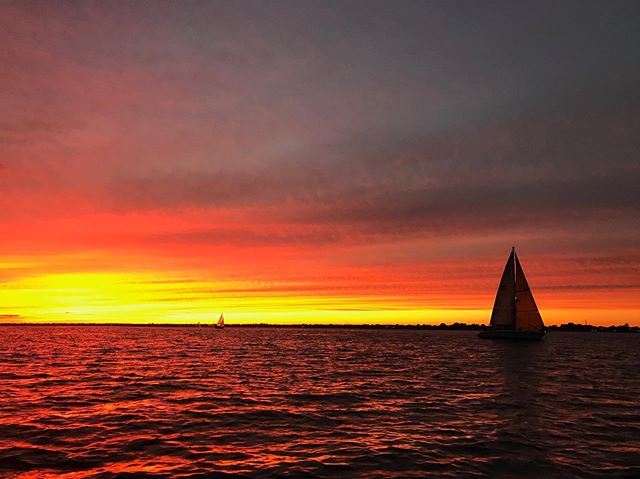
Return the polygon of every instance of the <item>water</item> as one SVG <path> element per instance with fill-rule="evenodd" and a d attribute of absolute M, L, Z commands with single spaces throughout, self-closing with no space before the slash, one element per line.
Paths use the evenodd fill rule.
<path fill-rule="evenodd" d="M 0 327 L 0 477 L 304 477 L 595 477 L 640 477 L 640 334 L 552 333 L 543 342 L 520 343 L 479 340 L 473 332 L 256 329 L 93 327 Z"/>

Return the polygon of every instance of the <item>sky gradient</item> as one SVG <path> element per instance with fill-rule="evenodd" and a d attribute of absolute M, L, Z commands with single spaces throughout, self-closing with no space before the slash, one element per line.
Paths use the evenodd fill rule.
<path fill-rule="evenodd" d="M 8 2 L 0 4 L 0 183 L 2 190 L 0 217 L 0 318 L 5 321 L 214 322 L 223 310 L 228 322 L 436 323 L 458 321 L 487 323 L 502 269 L 512 244 L 516 246 L 545 323 L 640 324 L 640 39 L 638 2 L 192 2 Z"/>

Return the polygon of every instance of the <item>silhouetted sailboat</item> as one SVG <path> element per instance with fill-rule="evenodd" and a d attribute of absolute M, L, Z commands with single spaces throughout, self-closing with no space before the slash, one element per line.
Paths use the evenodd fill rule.
<path fill-rule="evenodd" d="M 222 313 L 219 318 L 218 322 L 214 326 L 215 328 L 222 329 L 224 328 L 224 317 L 223 313 Z"/>
<path fill-rule="evenodd" d="M 490 329 L 479 333 L 480 338 L 499 339 L 540 339 L 545 335 L 544 324 L 530 289 L 514 248 L 513 248 L 508 259 L 500 282 L 491 317 Z"/>

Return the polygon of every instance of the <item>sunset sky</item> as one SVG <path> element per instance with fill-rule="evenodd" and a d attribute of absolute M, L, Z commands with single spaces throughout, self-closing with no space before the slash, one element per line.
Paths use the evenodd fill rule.
<path fill-rule="evenodd" d="M 0 321 L 215 322 L 222 311 L 228 322 L 312 323 L 393 323 L 488 322 L 499 279 L 511 246 L 515 245 L 545 323 L 640 324 L 640 2 L 364 1 L 1 2 L 0 7 L 0 225 Z"/>

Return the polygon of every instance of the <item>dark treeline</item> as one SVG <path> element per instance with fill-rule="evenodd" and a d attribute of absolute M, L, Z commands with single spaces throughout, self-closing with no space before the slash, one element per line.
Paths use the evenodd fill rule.
<path fill-rule="evenodd" d="M 636 326 L 629 326 L 629 324 L 610 326 L 596 326 L 585 324 L 578 324 L 570 322 L 565 324 L 548 326 L 547 331 L 563 331 L 586 332 L 640 332 L 640 327 Z"/>
<path fill-rule="evenodd" d="M 469 324 L 456 322 L 451 324 L 441 323 L 437 325 L 431 324 L 418 324 L 414 325 L 398 324 L 383 325 L 379 324 L 272 324 L 262 323 L 240 324 L 225 324 L 226 328 L 277 328 L 300 329 L 340 329 L 363 330 L 453 330 L 457 331 L 464 330 L 479 331 L 488 329 L 488 325 L 480 324 Z M 131 327 L 179 327 L 196 328 L 201 327 L 206 328 L 213 327 L 214 324 L 189 323 L 183 324 L 153 323 L 27 323 L 10 322 L 12 323 L 0 323 L 0 326 L 30 327 L 35 326 L 108 326 Z M 640 327 L 626 324 L 613 326 L 599 326 L 584 324 L 578 324 L 570 322 L 566 324 L 546 326 L 547 331 L 594 332 L 627 332 L 640 333 Z"/>
<path fill-rule="evenodd" d="M 469 324 L 456 322 L 451 324 L 441 323 L 437 325 L 431 324 L 406 325 L 402 324 L 389 325 L 371 324 L 354 325 L 346 324 L 293 324 L 289 325 L 257 324 L 231 324 L 226 326 L 244 328 L 297 328 L 320 329 L 386 329 L 409 330 L 469 330 L 478 331 L 487 330 L 490 326 L 483 324 Z M 547 326 L 547 331 L 565 331 L 588 332 L 640 332 L 640 327 L 636 326 L 623 325 L 611 326 L 599 326 L 571 323 Z"/>

